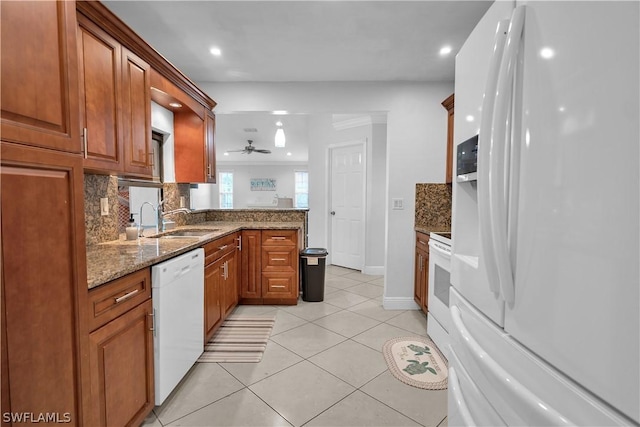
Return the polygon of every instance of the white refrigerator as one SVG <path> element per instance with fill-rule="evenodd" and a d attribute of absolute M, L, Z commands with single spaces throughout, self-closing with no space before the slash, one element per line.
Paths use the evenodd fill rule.
<path fill-rule="evenodd" d="M 449 425 L 640 425 L 640 134 L 639 3 L 635 1 L 495 1 L 456 56 L 454 137 L 457 145 L 478 134 L 477 173 L 454 180 L 453 199 L 450 314 L 452 319 L 449 394 Z"/>

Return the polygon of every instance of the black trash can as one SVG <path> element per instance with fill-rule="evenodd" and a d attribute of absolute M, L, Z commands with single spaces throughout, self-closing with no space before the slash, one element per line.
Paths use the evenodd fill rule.
<path fill-rule="evenodd" d="M 323 248 L 306 248 L 300 252 L 301 283 L 302 285 L 303 301 L 312 302 L 321 302 L 324 298 L 324 289 L 325 267 L 326 258 L 328 254 L 327 250 Z"/>

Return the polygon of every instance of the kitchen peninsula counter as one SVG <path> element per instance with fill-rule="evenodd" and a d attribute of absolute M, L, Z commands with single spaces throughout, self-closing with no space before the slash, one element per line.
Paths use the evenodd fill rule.
<path fill-rule="evenodd" d="M 246 229 L 262 230 L 267 229 L 295 229 L 304 230 L 304 221 L 279 222 L 271 221 L 207 221 L 179 227 L 171 231 L 183 229 L 211 229 L 212 233 L 201 237 L 175 238 L 157 238 L 145 237 L 130 241 L 124 240 L 124 234 L 117 240 L 89 246 L 86 248 L 87 260 L 87 278 L 88 288 L 91 289 L 118 278 L 174 257 L 181 254 L 200 247 L 212 241 L 229 234 Z M 145 231 L 151 236 L 152 231 Z"/>

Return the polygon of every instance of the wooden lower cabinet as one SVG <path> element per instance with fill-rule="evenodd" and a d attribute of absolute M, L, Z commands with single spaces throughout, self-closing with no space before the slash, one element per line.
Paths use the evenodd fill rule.
<path fill-rule="evenodd" d="M 204 301 L 205 343 L 209 340 L 219 326 L 222 320 L 221 301 L 221 296 L 220 292 L 222 279 L 222 260 L 218 260 L 205 266 Z"/>
<path fill-rule="evenodd" d="M 428 249 L 429 235 L 421 232 L 416 232 L 415 266 L 414 299 L 425 314 L 428 310 L 428 288 L 429 266 L 429 251 Z"/>
<path fill-rule="evenodd" d="M 299 292 L 299 261 L 300 235 L 298 230 L 243 230 L 242 235 L 242 258 L 240 302 L 246 304 L 286 304 L 293 305 L 297 304 Z"/>
<path fill-rule="evenodd" d="M 154 407 L 154 356 L 151 288 L 149 269 L 145 269 L 104 285 L 90 292 L 90 298 L 93 315 L 90 319 L 98 327 L 89 334 L 92 400 L 88 424 L 94 426 L 138 426 Z"/>
<path fill-rule="evenodd" d="M 242 303 L 260 303 L 262 298 L 261 279 L 261 230 L 242 230 L 241 235 L 242 243 L 241 258 L 240 297 Z"/>
<path fill-rule="evenodd" d="M 238 265 L 240 258 L 238 244 L 240 233 L 234 233 L 211 242 L 204 246 L 205 252 L 205 291 L 204 304 L 205 342 L 208 342 L 222 323 L 238 304 Z"/>
<path fill-rule="evenodd" d="M 1 292 L 1 392 L 2 413 L 25 414 L 58 413 L 61 420 L 68 420 L 70 425 L 90 425 L 83 417 L 83 407 L 90 400 L 88 381 L 88 360 L 87 291 L 84 218 L 82 156 L 10 143 L 2 141 L 0 145 L 1 260 L 0 264 Z M 10 421 L 3 418 L 2 425 L 11 425 Z"/>

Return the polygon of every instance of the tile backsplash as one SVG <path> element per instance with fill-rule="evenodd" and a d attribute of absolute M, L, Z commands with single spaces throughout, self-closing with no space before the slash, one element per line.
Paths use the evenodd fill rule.
<path fill-rule="evenodd" d="M 86 245 L 92 245 L 118 239 L 120 233 L 124 232 L 128 217 L 128 187 L 118 187 L 118 180 L 117 176 L 85 174 L 84 179 Z M 189 207 L 189 184 L 163 183 L 164 211 L 176 210 L 180 205 L 180 197 L 184 196 L 186 200 L 186 206 Z M 188 224 L 188 215 L 181 212 L 170 217 L 179 226 Z M 108 198 L 109 214 L 105 216 L 100 215 L 100 198 Z"/>
<path fill-rule="evenodd" d="M 450 184 L 441 184 L 419 183 L 416 186 L 415 215 L 415 227 L 431 231 L 451 231 L 452 198 L 452 188 Z"/>

